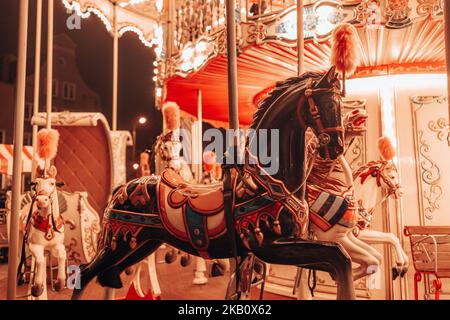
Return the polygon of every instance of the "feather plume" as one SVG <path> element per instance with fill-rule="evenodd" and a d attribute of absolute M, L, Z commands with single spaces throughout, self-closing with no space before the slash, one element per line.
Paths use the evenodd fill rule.
<path fill-rule="evenodd" d="M 59 136 L 59 132 L 54 129 L 40 129 L 37 135 L 37 153 L 40 158 L 46 160 L 52 160 L 56 155 L 58 147 Z"/>
<path fill-rule="evenodd" d="M 163 105 L 162 109 L 163 117 L 166 125 L 166 129 L 170 131 L 172 131 L 176 130 L 180 128 L 180 110 L 179 105 L 174 102 L 167 102 Z"/>
<path fill-rule="evenodd" d="M 393 159 L 396 153 L 396 152 L 389 138 L 385 136 L 379 138 L 377 142 L 378 146 L 379 153 L 383 160 L 389 161 Z"/>
<path fill-rule="evenodd" d="M 344 23 L 337 26 L 333 31 L 332 35 L 332 39 L 331 64 L 335 66 L 337 71 L 348 77 L 353 74 L 357 67 L 359 63 L 358 37 L 357 32 L 354 26 L 348 23 Z"/>
<path fill-rule="evenodd" d="M 141 166 L 145 164 L 148 164 L 149 160 L 149 154 L 146 152 L 141 152 L 140 155 L 140 164 Z"/>

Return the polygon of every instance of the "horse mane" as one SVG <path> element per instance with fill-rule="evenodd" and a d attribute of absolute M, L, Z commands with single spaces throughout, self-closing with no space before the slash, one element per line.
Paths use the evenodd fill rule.
<path fill-rule="evenodd" d="M 275 86 L 268 94 L 266 98 L 259 103 L 258 108 L 254 114 L 250 128 L 256 129 L 258 125 L 263 118 L 264 114 L 270 110 L 276 100 L 281 96 L 289 89 L 294 89 L 302 86 L 302 93 L 305 89 L 307 80 L 311 78 L 317 80 L 321 78 L 322 74 L 317 72 L 307 72 L 298 77 L 292 77 L 282 81 L 277 82 Z"/>

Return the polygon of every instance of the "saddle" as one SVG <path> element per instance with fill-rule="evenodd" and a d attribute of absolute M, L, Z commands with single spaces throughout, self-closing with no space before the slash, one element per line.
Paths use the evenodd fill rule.
<path fill-rule="evenodd" d="M 187 202 L 194 211 L 203 215 L 212 215 L 220 212 L 223 208 L 223 186 L 222 182 L 208 185 L 188 183 L 178 174 L 172 169 L 168 169 L 163 172 L 161 176 L 163 182 L 173 189 L 169 194 L 168 199 L 171 206 L 175 208 L 181 207 L 183 205 Z"/>
<path fill-rule="evenodd" d="M 223 184 L 219 183 L 210 185 L 200 185 L 188 183 L 179 175 L 174 170 L 169 168 L 161 173 L 161 179 L 158 186 L 158 204 L 161 220 L 166 229 L 174 236 L 181 240 L 190 242 L 193 247 L 198 251 L 199 255 L 205 258 L 209 258 L 208 249 L 210 241 L 222 235 L 226 232 L 226 227 L 224 211 Z"/>

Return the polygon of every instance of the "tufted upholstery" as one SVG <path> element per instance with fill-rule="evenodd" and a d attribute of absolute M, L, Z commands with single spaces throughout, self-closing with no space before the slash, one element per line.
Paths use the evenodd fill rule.
<path fill-rule="evenodd" d="M 60 132 L 60 138 L 58 152 L 56 157 L 54 163 L 58 170 L 58 174 L 57 179 L 65 182 L 63 189 L 68 192 L 79 192 L 86 191 L 89 196 L 89 202 L 92 206 L 99 214 L 100 218 L 107 203 L 112 187 L 111 183 L 112 167 L 112 155 L 110 143 L 109 130 L 105 126 L 101 120 L 96 126 L 53 126 Z"/>

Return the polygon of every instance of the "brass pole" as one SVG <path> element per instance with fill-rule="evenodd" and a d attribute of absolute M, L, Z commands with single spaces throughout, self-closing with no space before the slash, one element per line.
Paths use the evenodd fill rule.
<path fill-rule="evenodd" d="M 28 8 L 29 4 L 28 0 L 20 0 L 19 9 L 18 55 L 16 85 L 16 95 L 14 121 L 14 146 L 13 169 L 12 200 L 10 219 L 9 252 L 8 261 L 7 300 L 16 300 L 16 290 L 19 246 L 19 222 L 22 168 L 22 155 L 24 123 L 25 92 L 26 84 L 26 65 L 27 43 L 28 15 Z"/>

